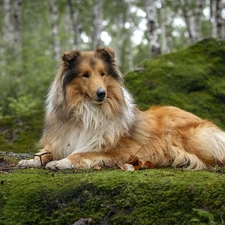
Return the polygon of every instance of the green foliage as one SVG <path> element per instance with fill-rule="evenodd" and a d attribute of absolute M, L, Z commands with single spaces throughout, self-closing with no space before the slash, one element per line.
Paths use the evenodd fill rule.
<path fill-rule="evenodd" d="M 33 100 L 31 97 L 27 95 L 28 96 L 22 96 L 17 99 L 10 97 L 8 98 L 9 104 L 9 108 L 16 112 L 14 113 L 18 115 L 23 115 L 36 109 L 38 105 L 38 102 Z"/>
<path fill-rule="evenodd" d="M 140 66 L 141 70 L 131 72 L 125 77 L 126 85 L 130 90 L 132 92 L 137 103 L 142 109 L 147 109 L 151 105 L 173 105 L 194 113 L 203 118 L 209 119 L 213 121 L 218 125 L 225 128 L 225 117 L 224 113 L 225 109 L 225 58 L 225 42 L 212 39 L 207 39 L 193 45 L 186 49 L 173 53 L 164 55 L 144 62 L 142 66 Z"/>
<path fill-rule="evenodd" d="M 52 172 L 41 169 L 29 170 L 31 169 L 2 174 L 0 178 L 0 204 L 1 208 L 0 215 L 0 224 L 59 224 L 72 224 L 81 217 L 85 218 L 90 217 L 94 220 L 94 224 L 136 224 L 140 225 L 155 224 L 216 224 L 220 224 L 225 212 L 225 194 L 224 190 L 225 180 L 225 175 L 206 172 L 186 171 L 170 169 L 155 169 L 130 172 L 126 171 L 110 170 L 97 171 L 89 170 L 79 171 L 75 174 L 69 171 L 59 172 Z"/>
<path fill-rule="evenodd" d="M 30 113 L 25 114 L 22 116 L 18 116 L 2 118 L 0 120 L 0 151 L 10 152 L 19 152 L 28 153 L 29 151 L 34 152 L 36 152 L 36 145 L 41 135 L 41 131 L 43 126 L 44 119 L 44 115 L 42 111 L 36 112 L 38 111 Z"/>

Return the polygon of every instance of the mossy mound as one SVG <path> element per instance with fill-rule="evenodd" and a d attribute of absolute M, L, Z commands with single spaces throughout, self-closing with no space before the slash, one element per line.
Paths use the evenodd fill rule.
<path fill-rule="evenodd" d="M 225 46 L 225 42 L 212 39 L 208 39 L 197 43 L 181 51 L 160 56 L 151 60 L 145 61 L 137 71 L 131 72 L 125 77 L 126 85 L 133 94 L 137 104 L 143 109 L 147 109 L 151 105 L 171 105 L 179 107 L 195 114 L 203 118 L 212 120 L 218 125 L 225 129 Z"/>
<path fill-rule="evenodd" d="M 69 171 L 63 172 L 50 172 L 43 169 L 38 169 L 32 170 L 21 170 L 6 174 L 0 175 L 0 224 L 8 225 L 13 224 L 72 224 L 81 218 L 92 218 L 95 224 L 132 224 L 136 225 L 155 224 L 221 224 L 225 216 L 225 175 L 216 173 L 187 171 L 168 169 L 155 169 L 130 172 L 126 171 L 110 170 L 106 169 L 102 171 L 81 171 L 75 174 Z"/>
<path fill-rule="evenodd" d="M 36 145 L 40 137 L 42 132 L 41 131 L 43 127 L 44 118 L 44 114 L 41 110 L 40 112 L 35 112 L 28 115 L 1 118 L 0 121 L 0 151 L 9 152 L 20 152 L 27 153 L 30 151 L 35 151 Z"/>

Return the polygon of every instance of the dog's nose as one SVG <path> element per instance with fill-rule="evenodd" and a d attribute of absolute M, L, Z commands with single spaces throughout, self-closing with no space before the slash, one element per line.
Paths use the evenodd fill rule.
<path fill-rule="evenodd" d="M 98 101 L 103 101 L 106 95 L 106 91 L 102 88 L 99 88 L 96 93 L 97 97 L 98 97 Z"/>

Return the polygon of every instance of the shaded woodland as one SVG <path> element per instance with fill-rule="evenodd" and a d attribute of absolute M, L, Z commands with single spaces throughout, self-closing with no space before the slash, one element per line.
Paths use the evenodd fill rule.
<path fill-rule="evenodd" d="M 0 106 L 0 116 L 21 114 L 42 108 L 47 89 L 54 74 L 63 52 L 72 49 L 91 50 L 101 46 L 109 46 L 115 50 L 118 65 L 124 74 L 134 69 L 145 60 L 166 53 L 175 52 L 200 40 L 211 37 L 221 39 L 225 37 L 224 19 L 225 15 L 225 0 L 180 0 L 176 1 L 168 0 L 112 0 L 108 1 L 98 0 L 41 0 L 37 1 L 25 0 L 0 0 L 0 87 L 1 91 Z"/>

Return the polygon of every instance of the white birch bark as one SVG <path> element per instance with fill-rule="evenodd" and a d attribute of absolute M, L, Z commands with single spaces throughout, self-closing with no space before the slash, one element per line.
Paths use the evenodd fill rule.
<path fill-rule="evenodd" d="M 124 29 L 123 14 L 119 13 L 121 14 L 118 14 L 115 18 L 116 31 L 115 42 L 114 48 L 115 50 L 116 60 L 119 66 L 121 66 L 121 53 L 122 45 L 124 41 L 124 35 L 122 33 L 123 27 Z"/>
<path fill-rule="evenodd" d="M 8 0 L 4 0 L 3 3 L 3 9 L 4 17 L 3 21 L 2 38 L 2 45 L 0 49 L 0 54 L 2 55 L 2 59 L 0 63 L 2 69 L 1 71 L 1 75 L 4 76 L 5 72 L 4 73 L 5 60 L 4 55 L 6 48 L 12 48 L 14 52 L 17 59 L 18 61 L 21 57 L 21 28 L 22 24 L 21 13 L 21 8 L 22 0 L 13 0 L 15 1 Z"/>
<path fill-rule="evenodd" d="M 10 0 L 4 0 L 3 3 L 3 10 L 4 16 L 3 20 L 2 37 L 2 41 L 0 47 L 1 60 L 0 61 L 0 67 L 1 73 L 0 71 L 0 76 L 5 76 L 5 49 L 8 44 L 9 43 L 13 40 L 12 35 L 12 26 L 10 18 Z"/>
<path fill-rule="evenodd" d="M 53 43 L 53 52 L 55 60 L 59 60 L 60 58 L 60 43 L 58 33 L 58 9 L 56 5 L 56 1 L 54 0 L 49 0 L 50 12 L 51 25 L 52 25 L 51 31 L 52 35 Z"/>
<path fill-rule="evenodd" d="M 14 45 L 17 53 L 20 55 L 21 47 L 21 40 L 22 24 L 22 20 L 21 15 L 22 11 L 21 8 L 22 4 L 22 0 L 14 0 L 14 16 L 13 14 L 14 22 L 13 20 L 14 24 Z"/>
<path fill-rule="evenodd" d="M 133 33 L 133 24 L 131 16 L 131 3 L 132 5 L 131 1 L 129 1 L 125 4 L 127 4 L 126 21 L 130 24 L 130 27 L 128 29 L 128 39 L 129 37 L 128 44 L 128 69 L 129 71 L 133 70 L 133 47 L 131 38 Z"/>
<path fill-rule="evenodd" d="M 194 33 L 195 35 L 194 40 L 195 42 L 201 40 L 201 18 L 203 6 L 202 0 L 196 0 L 195 15 L 194 27 L 195 31 Z"/>
<path fill-rule="evenodd" d="M 161 15 L 161 48 L 162 54 L 165 54 L 169 52 L 169 49 L 167 39 L 167 31 L 166 27 L 167 21 L 167 16 L 165 3 L 166 2 L 162 1 L 162 6 L 160 11 Z"/>
<path fill-rule="evenodd" d="M 223 28 L 222 10 L 222 0 L 215 0 L 216 2 L 216 10 L 215 15 L 216 31 L 216 36 L 218 39 L 222 39 L 223 37 L 222 33 L 223 34 L 222 28 Z"/>
<path fill-rule="evenodd" d="M 93 0 L 93 27 L 92 44 L 92 48 L 95 49 L 101 45 L 101 40 L 102 22 L 103 18 L 102 5 L 102 0 Z"/>
<path fill-rule="evenodd" d="M 75 11 L 73 5 L 73 1 L 71 0 L 67 0 L 69 9 L 70 18 L 73 28 L 74 33 L 75 47 L 78 50 L 82 49 L 81 48 L 81 37 L 82 27 L 80 17 L 80 8 L 81 0 L 76 0 L 75 3 Z"/>
<path fill-rule="evenodd" d="M 196 37 L 195 33 L 194 24 L 194 19 L 192 14 L 192 10 L 188 9 L 189 4 L 190 6 L 191 0 L 187 0 L 183 2 L 182 0 L 179 0 L 180 7 L 182 11 L 186 26 L 189 37 L 191 43 L 194 43 L 195 41 L 195 35 Z"/>
<path fill-rule="evenodd" d="M 216 16 L 216 0 L 211 0 L 210 3 L 211 12 L 211 16 L 212 32 L 212 37 L 215 38 L 217 37 L 217 31 Z"/>
<path fill-rule="evenodd" d="M 11 20 L 11 8 L 12 8 L 11 4 L 11 0 L 4 0 L 3 5 L 4 12 L 4 16 L 3 33 L 3 38 L 4 44 L 6 44 L 11 42 L 12 44 L 13 40 L 13 26 Z"/>
<path fill-rule="evenodd" d="M 157 19 L 157 9 L 155 5 L 155 1 L 153 0 L 142 0 L 143 6 L 144 4 L 144 9 L 146 13 L 146 17 L 147 21 L 148 32 L 150 44 L 150 56 L 154 57 L 155 56 L 159 55 L 161 52 L 158 36 L 157 31 L 157 24 L 158 26 Z"/>

